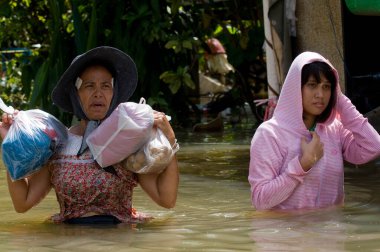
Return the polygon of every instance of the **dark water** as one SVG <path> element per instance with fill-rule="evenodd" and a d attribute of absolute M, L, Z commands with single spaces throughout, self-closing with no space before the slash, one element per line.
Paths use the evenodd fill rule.
<path fill-rule="evenodd" d="M 233 128 L 228 123 L 223 132 L 209 133 L 194 133 L 190 131 L 178 131 L 177 136 L 181 146 L 178 156 L 180 164 L 181 178 L 177 205 L 174 209 L 168 210 L 158 207 L 138 188 L 135 193 L 134 200 L 135 207 L 140 211 L 153 216 L 155 220 L 146 224 L 134 226 L 127 225 L 90 227 L 82 226 L 57 225 L 46 222 L 47 217 L 59 210 L 53 192 L 36 207 L 25 214 L 17 214 L 13 210 L 7 189 L 4 167 L 0 175 L 0 251 L 164 251 L 380 251 L 380 245 L 380 181 L 377 164 L 373 162 L 365 167 L 347 167 L 345 188 L 346 192 L 346 203 L 344 207 L 313 211 L 288 213 L 256 212 L 251 206 L 248 179 L 249 146 L 255 125 L 249 124 Z"/>

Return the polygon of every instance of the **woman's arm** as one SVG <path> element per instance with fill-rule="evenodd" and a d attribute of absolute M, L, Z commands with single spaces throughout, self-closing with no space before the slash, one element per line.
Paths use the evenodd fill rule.
<path fill-rule="evenodd" d="M 37 204 L 47 195 L 51 188 L 50 177 L 50 173 L 47 165 L 27 178 L 22 179 L 18 180 L 12 181 L 8 171 L 7 173 L 8 189 L 16 212 L 22 213 L 27 211 L 31 208 Z"/>
<path fill-rule="evenodd" d="M 176 201 L 179 182 L 179 171 L 177 159 L 175 154 L 172 160 L 166 169 L 162 172 L 158 174 L 138 174 L 139 183 L 144 191 L 159 205 L 166 208 L 171 208 L 175 206 Z M 165 114 L 154 111 L 154 127 L 158 127 L 162 131 L 169 141 L 172 146 L 176 143 L 175 135 L 173 130 Z"/>
<path fill-rule="evenodd" d="M 50 177 L 50 173 L 48 167 L 43 167 L 37 172 L 33 174 L 27 178 L 13 181 L 12 180 L 8 171 L 7 172 L 7 179 L 9 192 L 16 212 L 25 212 L 41 201 L 47 194 L 51 190 Z M 13 116 L 5 113 L 2 116 L 2 120 L 0 123 L 0 135 L 3 140 L 6 136 L 10 127 L 13 122 Z"/>
<path fill-rule="evenodd" d="M 251 143 L 250 154 L 249 174 L 248 179 L 251 186 L 251 201 L 257 210 L 264 210 L 273 208 L 280 204 L 291 196 L 296 188 L 302 183 L 307 173 L 303 169 L 300 163 L 299 156 L 295 156 L 285 164 L 287 159 L 285 150 L 281 150 L 281 147 L 278 141 L 279 137 L 272 134 L 273 129 L 267 130 L 262 124 L 256 131 Z M 284 143 L 285 145 L 290 143 Z"/>
<path fill-rule="evenodd" d="M 138 177 L 139 183 L 145 192 L 159 205 L 166 208 L 173 208 L 176 202 L 179 180 L 179 171 L 176 157 L 174 156 L 173 160 L 163 172 L 159 174 L 139 174 Z"/>
<path fill-rule="evenodd" d="M 340 94 L 337 103 L 337 110 L 341 122 L 344 128 L 342 132 L 343 153 L 345 160 L 356 164 L 360 164 L 368 162 L 380 156 L 380 136 L 378 133 L 368 121 L 355 107 L 349 99 L 344 94 Z"/>

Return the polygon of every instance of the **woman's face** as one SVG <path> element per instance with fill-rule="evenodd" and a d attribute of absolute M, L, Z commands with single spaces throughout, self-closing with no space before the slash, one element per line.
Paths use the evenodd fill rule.
<path fill-rule="evenodd" d="M 320 82 L 319 84 L 314 76 L 310 76 L 307 81 L 302 87 L 302 93 L 303 113 L 303 117 L 308 119 L 312 119 L 314 121 L 316 117 L 322 114 L 322 113 L 327 107 L 331 97 L 332 92 L 331 88 L 331 84 L 326 78 L 323 74 L 320 74 Z"/>
<path fill-rule="evenodd" d="M 85 69 L 80 76 L 82 83 L 78 91 L 79 96 L 83 111 L 90 120 L 102 120 L 106 115 L 109 109 L 113 95 L 112 75 L 105 67 L 98 65 L 95 66 L 91 66 Z"/>

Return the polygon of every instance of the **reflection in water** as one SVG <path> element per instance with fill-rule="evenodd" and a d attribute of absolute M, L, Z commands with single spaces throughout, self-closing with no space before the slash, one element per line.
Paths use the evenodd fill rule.
<path fill-rule="evenodd" d="M 58 205 L 53 192 L 39 205 L 25 214 L 18 214 L 14 212 L 7 190 L 4 168 L 1 166 L 0 181 L 0 251 L 150 251 L 154 250 L 177 251 L 358 251 L 369 251 L 378 249 L 380 245 L 380 214 L 379 176 L 373 168 L 369 174 L 351 172 L 346 175 L 346 205 L 342 208 L 334 208 L 314 211 L 284 212 L 257 212 L 251 207 L 249 185 L 247 181 L 249 156 L 249 146 L 251 135 L 250 129 L 236 129 L 222 133 L 196 135 L 189 133 L 183 133 L 178 135 L 181 146 L 178 156 L 180 162 L 181 178 L 177 206 L 170 211 L 156 206 L 138 187 L 134 196 L 134 205 L 139 210 L 155 217 L 150 223 L 137 225 L 94 226 L 57 225 L 46 221 L 48 217 L 58 211 Z"/>

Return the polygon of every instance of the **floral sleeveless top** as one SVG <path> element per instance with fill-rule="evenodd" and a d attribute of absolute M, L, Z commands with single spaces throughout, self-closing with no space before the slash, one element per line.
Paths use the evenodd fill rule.
<path fill-rule="evenodd" d="M 60 213 L 52 216 L 52 220 L 59 223 L 71 218 L 77 218 L 91 213 L 95 213 L 103 215 L 110 215 L 114 216 L 124 223 L 140 223 L 146 221 L 148 217 L 137 213 L 132 206 L 132 198 L 133 190 L 137 185 L 137 175 L 123 168 L 119 165 L 114 165 L 115 173 L 108 172 L 99 166 L 88 151 L 80 156 L 76 155 L 80 147 L 82 141 L 82 137 L 69 133 L 67 145 L 57 154 L 52 157 L 50 165 L 51 177 L 51 181 L 56 193 L 57 199 L 60 206 Z"/>

